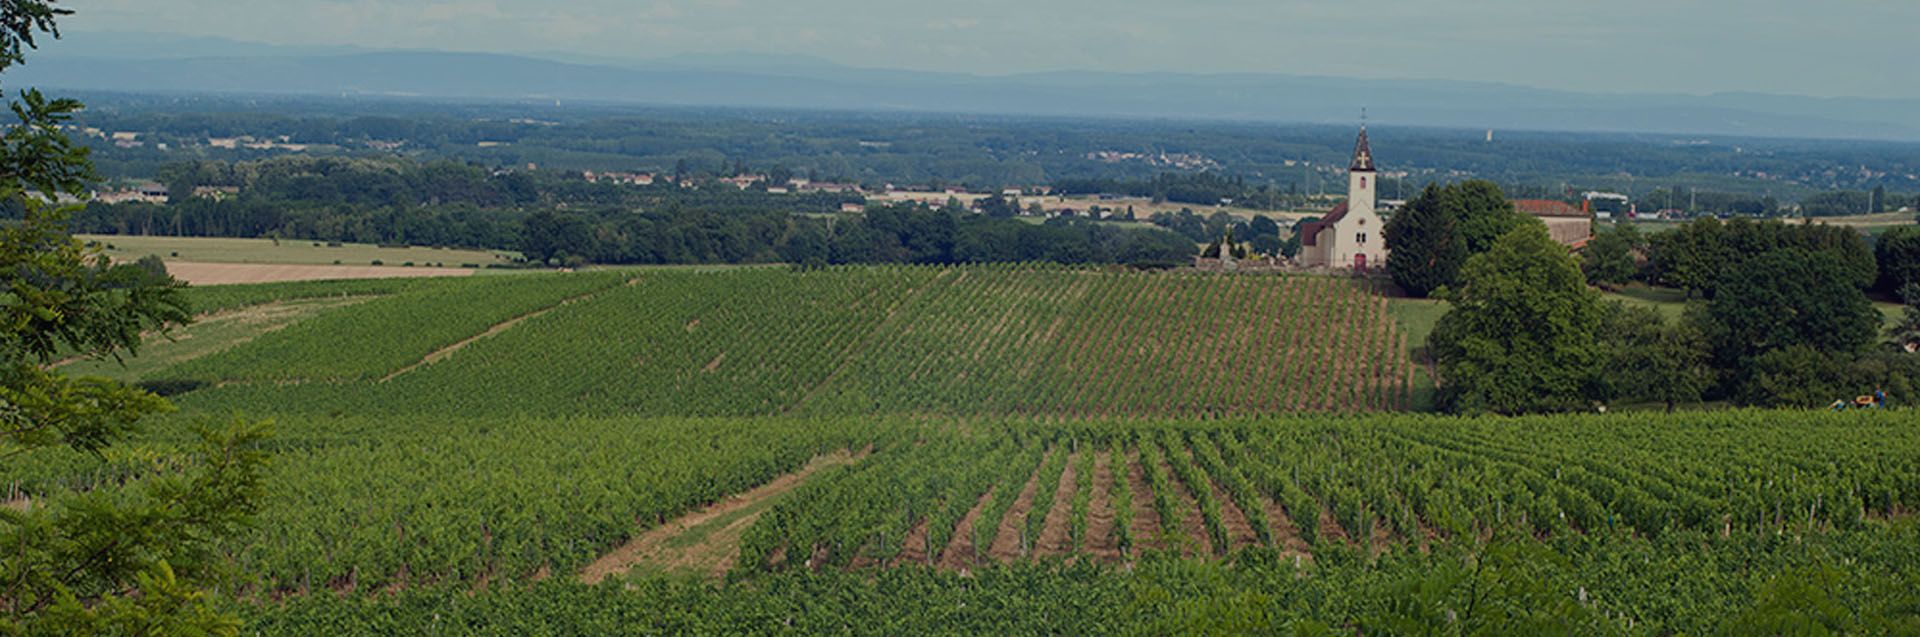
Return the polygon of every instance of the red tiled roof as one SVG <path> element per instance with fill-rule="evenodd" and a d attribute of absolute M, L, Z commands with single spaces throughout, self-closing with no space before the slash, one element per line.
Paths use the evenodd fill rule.
<path fill-rule="evenodd" d="M 1317 221 L 1306 224 L 1301 228 L 1302 240 L 1302 246 L 1316 246 L 1316 238 L 1321 229 L 1330 226 L 1344 218 L 1349 210 L 1346 202 L 1341 202 L 1326 216 Z"/>
<path fill-rule="evenodd" d="M 1585 217 L 1589 215 L 1580 209 L 1560 201 L 1536 199 L 1521 199 L 1512 202 L 1518 212 L 1539 217 Z"/>

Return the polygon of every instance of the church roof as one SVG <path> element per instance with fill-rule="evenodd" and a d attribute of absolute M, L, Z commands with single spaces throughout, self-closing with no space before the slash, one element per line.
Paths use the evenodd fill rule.
<path fill-rule="evenodd" d="M 1350 172 L 1373 172 L 1375 169 L 1365 126 L 1363 125 L 1360 130 L 1350 168 Z"/>
<path fill-rule="evenodd" d="M 1333 225 L 1345 217 L 1349 209 L 1347 202 L 1341 202 L 1326 216 L 1317 221 L 1306 224 L 1301 228 L 1302 246 L 1315 246 L 1317 236 L 1322 229 Z"/>

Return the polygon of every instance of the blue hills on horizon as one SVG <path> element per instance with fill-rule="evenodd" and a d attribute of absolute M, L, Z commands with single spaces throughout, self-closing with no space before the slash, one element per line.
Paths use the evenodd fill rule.
<path fill-rule="evenodd" d="M 1581 93 L 1492 83 L 1439 80 L 1383 80 L 1273 74 L 1132 73 L 1065 71 L 994 76 L 849 67 L 816 58 L 751 54 L 695 54 L 635 63 L 553 54 L 534 55 L 265 45 L 231 40 L 147 34 L 73 34 L 30 57 L 29 64 L 9 70 L 6 85 L 135 93 L 195 93 L 353 95 L 455 99 L 553 99 L 657 105 L 1050 116 L 1324 123 L 1350 123 L 1363 106 L 1379 120 L 1400 125 L 1479 129 L 1613 132 L 1920 141 L 1920 100 L 1810 97 L 1747 93 L 1705 95 Z"/>

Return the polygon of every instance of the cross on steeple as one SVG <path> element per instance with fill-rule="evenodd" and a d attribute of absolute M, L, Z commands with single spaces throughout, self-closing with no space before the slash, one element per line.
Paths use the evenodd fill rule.
<path fill-rule="evenodd" d="M 1353 158 L 1350 167 L 1350 172 L 1375 172 L 1365 125 L 1363 120 L 1357 140 Z"/>

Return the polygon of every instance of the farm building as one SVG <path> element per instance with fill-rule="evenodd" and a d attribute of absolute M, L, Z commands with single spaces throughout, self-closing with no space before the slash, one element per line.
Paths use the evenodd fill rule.
<path fill-rule="evenodd" d="M 1517 211 L 1537 218 L 1546 224 L 1550 234 L 1556 241 L 1569 246 L 1577 246 L 1582 244 L 1591 236 L 1592 228 L 1591 217 L 1588 212 L 1563 202 L 1554 200 L 1523 199 L 1512 202 Z"/>
<path fill-rule="evenodd" d="M 1305 225 L 1301 231 L 1300 264 L 1311 267 L 1349 268 L 1363 272 L 1370 267 L 1384 267 L 1387 251 L 1382 230 L 1384 225 L 1376 209 L 1376 173 L 1366 129 L 1362 125 L 1349 170 L 1349 195 L 1346 201 L 1338 205 L 1322 220 Z"/>

